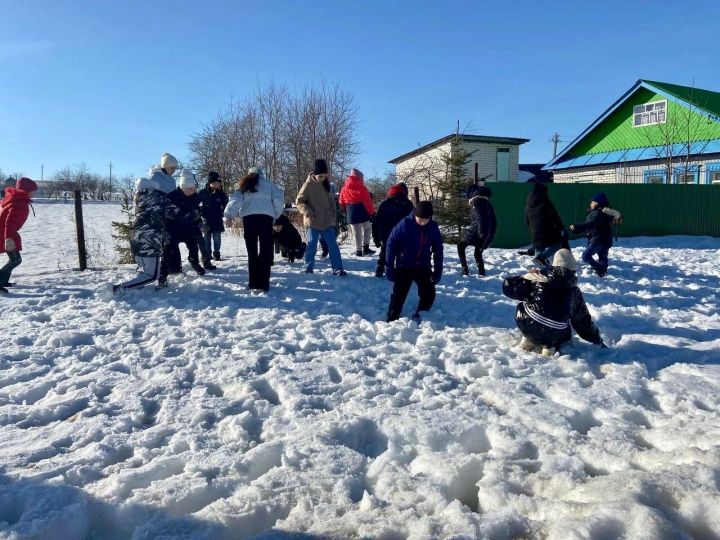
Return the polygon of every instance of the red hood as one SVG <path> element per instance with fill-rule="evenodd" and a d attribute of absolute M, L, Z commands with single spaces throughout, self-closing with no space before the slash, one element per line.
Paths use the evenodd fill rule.
<path fill-rule="evenodd" d="M 351 189 L 356 189 L 364 185 L 364 181 L 363 178 L 355 175 L 351 175 L 346 178 L 344 185 Z"/>
<path fill-rule="evenodd" d="M 6 187 L 5 190 L 5 195 L 0 204 L 4 207 L 9 205 L 15 202 L 24 201 L 30 202 L 30 198 L 29 195 L 26 191 L 17 189 L 12 187 Z"/>
<path fill-rule="evenodd" d="M 396 197 L 400 196 L 407 197 L 408 195 L 407 190 L 402 187 L 403 186 L 397 185 L 393 185 L 388 191 L 388 197 Z"/>

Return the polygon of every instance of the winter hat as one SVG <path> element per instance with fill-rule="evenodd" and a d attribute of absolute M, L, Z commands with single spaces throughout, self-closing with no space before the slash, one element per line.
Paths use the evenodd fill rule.
<path fill-rule="evenodd" d="M 388 197 L 395 197 L 399 196 L 408 197 L 408 189 L 406 184 L 402 183 L 398 183 L 390 188 L 388 191 Z"/>
<path fill-rule="evenodd" d="M 164 169 L 168 167 L 178 168 L 179 164 L 175 157 L 168 153 L 164 153 L 161 158 L 160 165 Z"/>
<path fill-rule="evenodd" d="M 575 259 L 570 250 L 562 248 L 556 252 L 553 259 L 552 266 L 561 267 L 565 268 L 568 270 L 573 271 L 577 271 L 577 264 Z"/>
<path fill-rule="evenodd" d="M 327 174 L 328 172 L 327 164 L 325 160 L 323 159 L 316 159 L 314 165 L 313 175 L 314 174 L 318 175 L 321 174 Z"/>
<path fill-rule="evenodd" d="M 219 173 L 215 171 L 210 171 L 208 175 L 208 183 L 221 182 Z"/>
<path fill-rule="evenodd" d="M 180 176 L 179 185 L 180 188 L 186 188 L 197 187 L 197 182 L 194 175 L 191 171 L 187 169 L 183 169 Z"/>
<path fill-rule="evenodd" d="M 604 207 L 609 206 L 609 202 L 606 195 L 603 192 L 599 192 L 592 196 L 592 201 L 597 203 L 601 206 Z"/>
<path fill-rule="evenodd" d="M 365 178 L 364 177 L 364 175 L 359 169 L 353 168 L 352 168 L 350 172 L 349 176 L 353 176 L 358 177 L 361 179 Z"/>
<path fill-rule="evenodd" d="M 471 184 L 466 188 L 465 193 L 466 198 L 469 200 L 478 195 L 478 188 L 480 187 L 475 184 Z"/>
<path fill-rule="evenodd" d="M 478 186 L 476 195 L 479 196 L 489 198 L 493 195 L 491 189 L 485 186 Z"/>
<path fill-rule="evenodd" d="M 27 177 L 23 177 L 18 179 L 16 183 L 16 189 L 24 191 L 29 193 L 30 192 L 37 191 L 38 189 L 37 183 Z"/>
<path fill-rule="evenodd" d="M 415 210 L 415 216 L 419 218 L 427 219 L 432 218 L 433 214 L 433 207 L 431 201 L 421 201 Z"/>
<path fill-rule="evenodd" d="M 248 170 L 248 174 L 256 174 L 259 176 L 263 176 L 263 171 L 261 167 L 250 167 Z"/>

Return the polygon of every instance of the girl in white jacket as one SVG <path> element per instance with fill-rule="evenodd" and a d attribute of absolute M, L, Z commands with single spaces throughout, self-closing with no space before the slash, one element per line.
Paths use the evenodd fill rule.
<path fill-rule="evenodd" d="M 284 206 L 284 199 L 283 192 L 264 176 L 263 170 L 258 167 L 252 167 L 239 183 L 238 190 L 232 195 L 224 213 L 225 220 L 230 220 L 241 217 L 243 222 L 244 239 L 248 256 L 248 289 L 266 292 L 269 290 L 270 276 L 270 270 L 273 258 L 273 223 L 282 213 Z"/>

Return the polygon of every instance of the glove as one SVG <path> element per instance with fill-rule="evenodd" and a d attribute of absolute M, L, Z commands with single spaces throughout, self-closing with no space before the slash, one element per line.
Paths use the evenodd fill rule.
<path fill-rule="evenodd" d="M 6 238 L 4 244 L 4 248 L 6 252 L 8 252 L 15 251 L 16 247 L 16 245 L 13 239 L 11 238 Z"/>
<path fill-rule="evenodd" d="M 389 265 L 387 266 L 386 267 L 386 274 L 388 281 L 393 282 L 395 281 L 396 273 L 396 269 L 393 265 Z"/>

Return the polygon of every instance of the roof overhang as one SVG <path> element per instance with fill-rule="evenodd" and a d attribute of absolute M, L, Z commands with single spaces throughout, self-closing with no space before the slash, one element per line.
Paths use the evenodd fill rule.
<path fill-rule="evenodd" d="M 503 137 L 479 135 L 460 135 L 461 142 L 473 142 L 513 146 L 518 146 L 530 141 L 529 139 L 509 137 Z M 410 152 L 401 155 L 389 161 L 390 164 L 395 164 L 443 145 L 455 138 L 457 134 L 451 134 L 442 138 L 420 147 Z"/>

